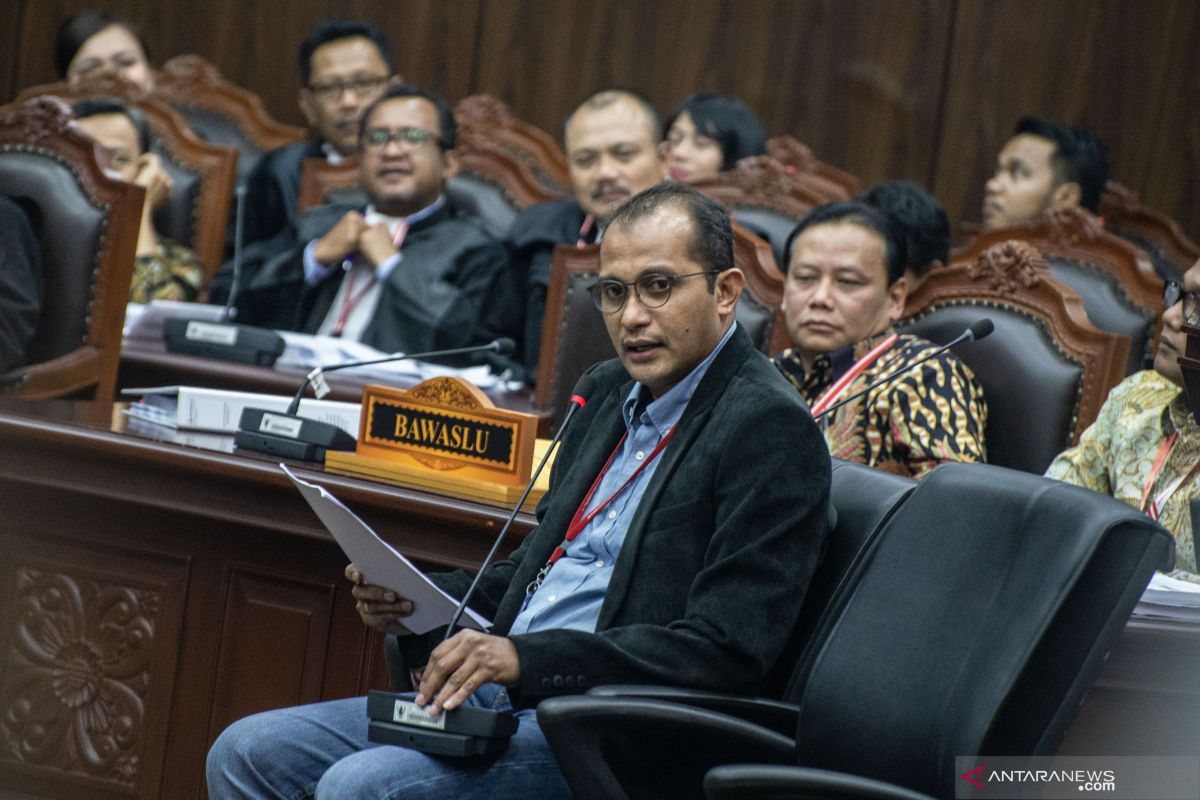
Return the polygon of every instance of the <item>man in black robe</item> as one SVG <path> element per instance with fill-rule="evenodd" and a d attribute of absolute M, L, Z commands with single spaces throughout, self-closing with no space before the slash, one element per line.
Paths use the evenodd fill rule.
<path fill-rule="evenodd" d="M 521 303 L 504 246 L 490 236 L 477 219 L 448 208 L 442 188 L 457 166 L 453 151 L 457 131 L 450 106 L 442 96 L 414 86 L 393 86 L 366 111 L 362 119 L 360 181 L 369 199 L 367 207 L 321 206 L 300 217 L 292 235 L 274 240 L 281 248 L 261 262 L 247 264 L 249 275 L 238 301 L 239 322 L 356 339 L 388 352 L 414 352 L 470 346 L 513 334 L 519 326 Z"/>
<path fill-rule="evenodd" d="M 560 244 L 581 245 L 599 242 L 609 219 L 623 201 L 664 179 L 664 162 L 658 147 L 660 124 L 657 112 L 644 98 L 626 91 L 603 91 L 587 99 L 568 117 L 564 127 L 564 143 L 575 200 L 550 201 L 527 208 L 514 221 L 508 237 L 514 254 L 515 273 L 525 277 L 526 315 L 523 337 L 523 361 L 531 381 L 535 376 L 553 248 Z"/>

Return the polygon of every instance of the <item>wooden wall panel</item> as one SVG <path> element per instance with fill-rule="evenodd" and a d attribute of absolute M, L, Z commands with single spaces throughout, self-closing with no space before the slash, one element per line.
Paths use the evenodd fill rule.
<path fill-rule="evenodd" d="M 652 3 L 635 0 L 580 4 L 551 0 L 514 0 L 484 5 L 477 87 L 505 99 L 522 117 L 558 135 L 564 115 L 585 96 L 608 86 L 624 86 L 642 92 L 665 113 L 693 90 L 706 89 L 737 94 L 759 113 L 771 134 L 792 133 L 813 146 L 822 158 L 872 181 L 893 175 L 921 179 L 928 173 L 952 0 L 897 4 L 886 0 L 740 0 L 662 0 Z"/>
<path fill-rule="evenodd" d="M 930 180 L 952 219 L 979 220 L 984 182 L 993 169 L 995 156 L 1021 115 L 1036 114 L 1093 128 L 1109 145 L 1113 176 L 1138 191 L 1145 202 L 1176 217 L 1194 235 L 1200 232 L 1200 127 L 1194 112 L 1200 104 L 1200 82 L 1195 79 L 1194 43 L 1200 39 L 1200 7 L 1192 0 L 1159 0 L 1153 3 L 1111 0 L 1077 3 L 1048 3 L 1043 0 L 997 0 L 985 3 L 965 1 L 957 3 L 940 147 Z"/>

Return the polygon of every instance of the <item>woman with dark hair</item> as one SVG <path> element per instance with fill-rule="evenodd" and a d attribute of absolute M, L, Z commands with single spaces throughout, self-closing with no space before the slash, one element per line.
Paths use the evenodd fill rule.
<path fill-rule="evenodd" d="M 761 122 L 750 108 L 737 98 L 711 93 L 697 93 L 687 98 L 673 110 L 664 123 L 663 136 L 668 175 L 672 180 L 693 181 L 713 177 L 722 171 L 730 169 L 743 157 L 766 154 L 766 135 Z"/>
<path fill-rule="evenodd" d="M 106 73 L 116 74 L 144 90 L 153 89 L 153 72 L 148 61 L 143 41 L 131 24 L 108 12 L 87 11 L 73 16 L 62 24 L 55 39 L 54 58 L 59 77 L 73 84 L 88 76 Z"/>

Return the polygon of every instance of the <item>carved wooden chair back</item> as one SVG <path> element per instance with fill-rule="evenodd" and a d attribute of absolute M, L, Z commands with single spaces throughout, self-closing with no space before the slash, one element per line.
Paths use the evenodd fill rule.
<path fill-rule="evenodd" d="M 851 174 L 819 160 L 809 147 L 790 135 L 771 138 L 767 143 L 767 153 L 784 165 L 797 181 L 807 186 L 813 191 L 827 198 L 824 202 L 831 202 L 850 199 L 861 189 L 861 181 Z"/>
<path fill-rule="evenodd" d="M 121 349 L 122 329 L 136 250 L 144 190 L 136 185 L 108 178 L 97 162 L 93 141 L 72 127 L 70 108 L 58 98 L 42 97 L 0 111 L 0 191 L 30 211 L 42 254 L 43 299 L 40 317 L 24 366 L 0 376 L 0 392 L 6 396 L 44 398 L 69 396 L 112 402 Z"/>
<path fill-rule="evenodd" d="M 18 102 L 40 96 L 54 95 L 70 103 L 98 96 L 113 97 L 142 112 L 151 131 L 151 150 L 159 155 L 173 183 L 172 195 L 154 214 L 155 225 L 160 234 L 192 249 L 210 278 L 222 264 L 226 229 L 236 173 L 237 151 L 232 148 L 204 141 L 192 131 L 183 117 L 162 100 L 146 94 L 130 84 L 110 75 L 103 75 L 76 87 L 62 83 L 31 87 L 22 93 Z"/>
<path fill-rule="evenodd" d="M 1131 373 L 1142 368 L 1153 354 L 1156 328 L 1160 311 L 1163 283 L 1146 257 L 1127 241 L 1105 230 L 1099 218 L 1082 208 L 1068 207 L 1051 210 L 1032 223 L 983 231 L 976 235 L 966 246 L 952 254 L 952 260 L 973 261 L 994 244 L 1013 239 L 1029 242 L 1042 254 L 1055 278 L 1067 284 L 1080 294 L 1090 321 L 1099 328 L 1128 337 L 1132 343 L 1125 372 Z"/>
<path fill-rule="evenodd" d="M 1095 418 L 1109 390 L 1124 377 L 1129 344 L 1127 338 L 1096 328 L 1088 319 L 1079 294 L 1053 277 L 1038 248 L 1020 240 L 993 244 L 972 261 L 955 260 L 949 267 L 932 271 L 910 297 L 899 329 L 938 342 L 949 341 L 982 316 L 992 319 L 996 330 L 988 338 L 956 348 L 957 355 L 973 370 L 984 389 L 988 404 L 986 443 L 989 462 L 1036 473 L 1042 473 L 1056 454 L 1071 445 Z"/>
<path fill-rule="evenodd" d="M 309 136 L 307 129 L 279 122 L 270 116 L 258 95 L 225 80 L 214 65 L 199 55 L 189 54 L 175 57 L 164 63 L 157 73 L 154 96 L 165 101 L 185 119 L 193 132 L 205 141 L 235 148 L 238 153 L 236 181 L 243 182 L 264 153 L 305 139 Z"/>
<path fill-rule="evenodd" d="M 554 198 L 572 194 L 566 156 L 555 138 L 536 126 L 517 117 L 505 103 L 491 95 L 480 94 L 465 97 L 455 105 L 454 114 L 459 127 L 460 148 L 468 153 L 480 143 L 487 143 L 527 166 L 533 181 Z"/>
<path fill-rule="evenodd" d="M 1200 246 L 1186 234 L 1175 220 L 1160 212 L 1143 205 L 1137 193 L 1117 181 L 1109 180 L 1100 201 L 1099 212 L 1108 230 L 1134 243 L 1144 250 L 1152 260 L 1160 276 L 1178 278 L 1200 258 Z"/>

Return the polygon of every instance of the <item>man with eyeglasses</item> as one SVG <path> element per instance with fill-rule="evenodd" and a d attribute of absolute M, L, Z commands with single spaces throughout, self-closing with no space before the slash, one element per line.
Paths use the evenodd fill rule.
<path fill-rule="evenodd" d="M 442 190 L 457 166 L 454 151 L 456 126 L 449 102 L 434 92 L 414 86 L 400 85 L 390 87 L 362 116 L 359 133 L 361 142 L 360 181 L 370 203 L 360 209 L 337 204 L 318 207 L 301 216 L 285 247 L 253 271 L 239 295 L 239 322 L 358 340 L 388 352 L 414 352 L 472 346 L 515 334 L 520 323 L 521 299 L 503 245 L 488 234 L 478 219 L 450 208 Z"/>
<path fill-rule="evenodd" d="M 519 728 L 503 754 L 466 762 L 368 742 L 364 697 L 248 716 L 223 732 L 208 755 L 208 790 L 212 797 L 298 797 L 315 790 L 318 797 L 471 797 L 570 798 L 570 791 L 538 726 L 535 707 L 541 700 L 606 684 L 638 682 L 763 695 L 796 620 L 826 534 L 830 472 L 829 455 L 807 408 L 733 320 L 744 277 L 734 266 L 730 217 L 714 202 L 684 184 L 662 184 L 636 196 L 616 211 L 601 247 L 599 284 L 592 290 L 619 358 L 593 367 L 595 389 L 566 432 L 535 527 L 516 551 L 484 572 L 471 607 L 494 621 L 491 634 L 462 630 L 440 645 L 441 631 L 418 637 L 403 628 L 413 604 L 376 586 L 355 584 L 353 592 L 365 624 L 394 636 L 408 666 L 424 665 L 415 701 L 435 716 L 465 703 L 515 709 Z M 459 571 L 431 576 L 450 595 L 461 596 L 473 576 Z M 361 578 L 352 564 L 346 577 Z"/>
<path fill-rule="evenodd" d="M 299 65 L 303 84 L 298 93 L 298 104 L 313 135 L 309 141 L 284 146 L 263 156 L 246 180 L 245 212 L 242 246 L 269 239 L 283 231 L 298 218 L 298 198 L 302 163 L 308 157 L 323 157 L 334 163 L 357 154 L 359 121 L 363 111 L 382 95 L 388 84 L 397 81 L 389 45 L 383 33 L 370 22 L 334 19 L 320 23 L 302 43 L 299 53 Z"/>
<path fill-rule="evenodd" d="M 1108 495 L 1143 510 L 1171 531 L 1176 541 L 1175 576 L 1200 584 L 1189 503 L 1200 497 L 1200 431 L 1195 410 L 1188 406 L 1179 359 L 1187 347 L 1184 326 L 1200 327 L 1200 260 L 1183 275 L 1182 285 L 1169 280 L 1165 287 L 1161 337 L 1152 369 L 1136 373 L 1111 390 L 1095 422 L 1082 434 L 1078 444 L 1060 454 L 1049 467 L 1046 475 Z"/>

